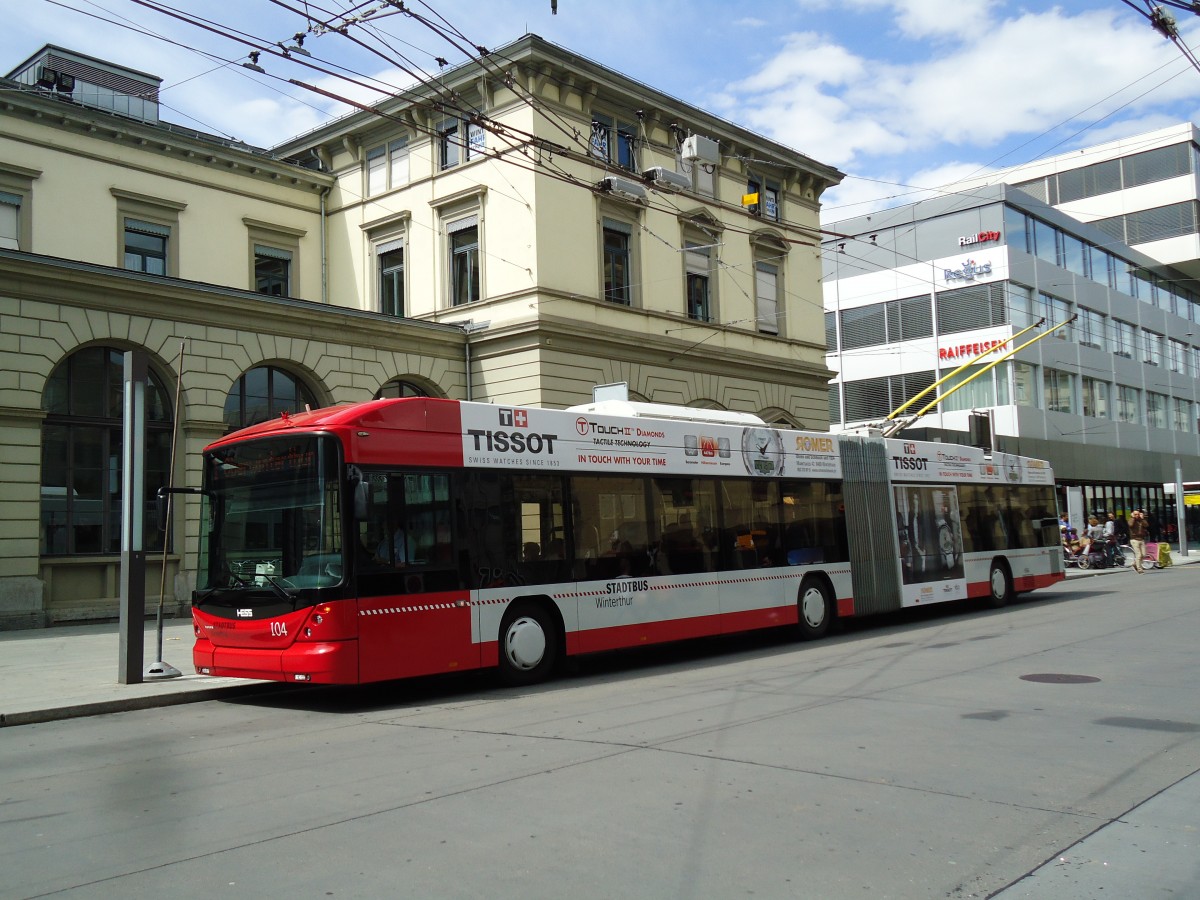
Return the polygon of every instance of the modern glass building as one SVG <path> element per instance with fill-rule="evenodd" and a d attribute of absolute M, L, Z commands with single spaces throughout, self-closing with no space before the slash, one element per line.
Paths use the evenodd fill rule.
<path fill-rule="evenodd" d="M 989 413 L 995 448 L 1048 459 L 1055 469 L 1064 510 L 1073 494 L 1078 515 L 1147 506 L 1163 538 L 1172 530 L 1176 511 L 1163 483 L 1200 479 L 1200 285 L 1183 270 L 1169 266 L 1115 239 L 1104 223 L 1088 225 L 1009 185 L 985 185 L 906 206 L 826 225 L 826 232 L 840 234 L 822 245 L 828 365 L 839 374 L 830 383 L 830 417 L 835 431 L 882 423 L 893 410 L 980 353 L 996 348 L 941 387 L 941 393 L 962 382 L 970 382 L 914 420 L 901 434 L 924 440 L 968 441 L 971 413 Z M 987 365 L 1055 325 L 1063 326 L 990 369 Z M 936 396 L 931 392 L 903 414 L 915 414 Z M 1012 341 L 1021 330 L 1043 319 L 1045 324 Z"/>

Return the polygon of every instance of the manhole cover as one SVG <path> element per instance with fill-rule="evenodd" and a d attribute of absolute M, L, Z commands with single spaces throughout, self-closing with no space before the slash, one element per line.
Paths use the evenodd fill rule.
<path fill-rule="evenodd" d="M 1020 676 L 1020 679 L 1032 682 L 1059 684 L 1073 684 L 1092 683 L 1101 681 L 1098 677 L 1063 673 L 1034 673 Z"/>

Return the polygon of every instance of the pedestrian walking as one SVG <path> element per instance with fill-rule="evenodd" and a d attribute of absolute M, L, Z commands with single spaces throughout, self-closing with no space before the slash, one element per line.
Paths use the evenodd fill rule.
<path fill-rule="evenodd" d="M 1134 558 L 1133 563 L 1135 571 L 1139 574 L 1144 573 L 1143 560 L 1145 553 L 1146 543 L 1149 532 L 1149 524 L 1146 518 L 1144 510 L 1138 509 L 1133 511 L 1129 527 L 1130 531 L 1130 544 L 1134 552 Z"/>

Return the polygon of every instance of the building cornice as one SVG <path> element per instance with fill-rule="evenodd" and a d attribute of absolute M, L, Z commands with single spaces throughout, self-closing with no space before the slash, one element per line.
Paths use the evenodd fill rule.
<path fill-rule="evenodd" d="M 245 144 L 234 143 L 184 130 L 170 124 L 146 123 L 70 102 L 60 97 L 14 87 L 0 92 L 0 118 L 10 116 L 47 128 L 107 142 L 161 157 L 180 159 L 197 166 L 214 167 L 246 177 L 276 182 L 312 191 L 318 191 L 332 186 L 335 180 L 331 175 L 302 167 Z M 62 150 L 65 144 L 61 141 L 43 142 L 46 147 Z"/>
<path fill-rule="evenodd" d="M 399 319 L 382 314 L 290 298 L 280 298 L 248 291 L 22 252 L 0 249 L 0 279 L 6 295 L 16 298 L 205 326 L 261 332 L 284 337 L 314 340 L 343 340 L 376 348 L 454 359 L 461 357 L 465 337 L 460 327 L 414 319 Z"/>

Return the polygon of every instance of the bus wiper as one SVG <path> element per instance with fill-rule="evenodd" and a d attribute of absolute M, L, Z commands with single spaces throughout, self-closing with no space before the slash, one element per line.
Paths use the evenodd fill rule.
<path fill-rule="evenodd" d="M 291 603 L 294 610 L 296 601 L 297 594 L 289 592 L 286 588 L 279 584 L 275 579 L 283 577 L 269 574 L 260 575 L 267 584 L 280 599 Z"/>
<path fill-rule="evenodd" d="M 202 603 L 219 590 L 228 589 L 230 586 L 229 582 L 233 581 L 244 587 L 252 587 L 251 583 L 241 576 L 230 567 L 226 566 L 223 574 L 227 576 L 224 584 L 217 584 L 205 591 L 196 598 L 196 602 Z"/>

